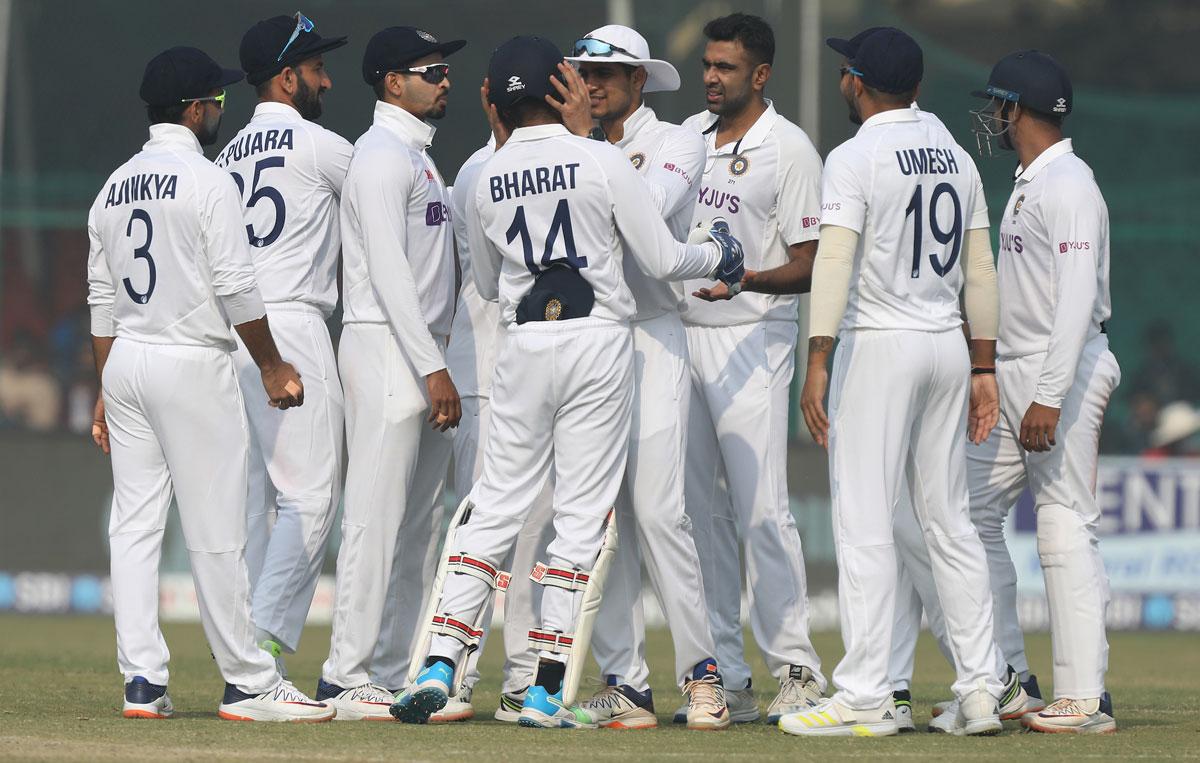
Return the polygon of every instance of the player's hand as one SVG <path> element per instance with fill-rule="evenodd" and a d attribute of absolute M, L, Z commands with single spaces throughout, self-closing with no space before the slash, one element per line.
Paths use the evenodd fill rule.
<path fill-rule="evenodd" d="M 106 455 L 111 453 L 108 427 L 105 415 L 105 408 L 102 391 L 98 396 L 94 409 L 93 421 L 91 431 L 93 441 Z"/>
<path fill-rule="evenodd" d="M 433 429 L 443 432 L 452 427 L 457 427 L 462 415 L 461 402 L 458 392 L 447 370 L 442 369 L 425 376 L 431 407 L 428 419 Z"/>
<path fill-rule="evenodd" d="M 732 299 L 736 295 L 730 291 L 728 285 L 722 282 L 718 282 L 712 288 L 701 288 L 696 291 L 692 292 L 692 296 L 696 297 L 705 301 L 712 302 Z M 742 286 L 742 291 L 745 291 L 747 286 L 752 283 L 757 271 L 746 270 L 741 282 Z"/>
<path fill-rule="evenodd" d="M 501 120 L 495 107 L 488 99 L 489 89 L 489 81 L 486 76 L 480 89 L 481 104 L 496 142 L 496 150 L 502 147 L 509 137 L 510 133 Z"/>
<path fill-rule="evenodd" d="M 824 448 L 828 448 L 828 437 L 829 423 L 824 406 L 824 400 L 828 385 L 829 374 L 823 362 L 818 365 L 810 364 L 807 373 L 801 395 L 801 407 L 805 422 L 815 442 Z"/>
<path fill-rule="evenodd" d="M 278 364 L 261 370 L 261 374 L 264 387 L 268 395 L 270 406 L 282 410 L 303 405 L 304 391 L 300 375 L 290 363 L 283 361 Z"/>
<path fill-rule="evenodd" d="M 1061 412 L 1059 409 L 1032 402 L 1022 421 L 1020 431 L 1020 442 L 1026 451 L 1037 452 L 1047 452 L 1056 444 L 1055 433 Z"/>
<path fill-rule="evenodd" d="M 999 402 L 997 381 L 994 374 L 978 374 L 971 376 L 970 389 L 970 404 L 968 420 L 968 437 L 973 444 L 978 445 L 985 441 L 999 420 Z"/>
<path fill-rule="evenodd" d="M 593 125 L 588 89 L 582 78 L 573 65 L 562 61 L 557 67 L 566 82 L 565 86 L 557 77 L 551 76 L 550 81 L 561 97 L 561 101 L 550 95 L 544 97 L 546 102 L 562 116 L 564 125 L 570 133 L 584 138 L 591 132 Z"/>

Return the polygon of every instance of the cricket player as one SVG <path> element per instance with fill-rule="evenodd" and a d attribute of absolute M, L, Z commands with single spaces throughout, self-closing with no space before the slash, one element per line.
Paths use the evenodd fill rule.
<path fill-rule="evenodd" d="M 534 499 L 554 466 L 554 536 L 547 563 L 537 565 L 532 576 L 544 585 L 541 627 L 530 631 L 530 641 L 540 646 L 536 682 L 527 690 L 519 723 L 537 727 L 596 727 L 585 711 L 571 708 L 567 669 L 585 658 L 589 625 L 603 582 L 602 553 L 612 554 L 609 516 L 625 471 L 633 396 L 633 352 L 629 322 L 637 310 L 622 271 L 626 252 L 652 277 L 679 279 L 713 273 L 734 284 L 743 276 L 737 242 L 719 232 L 711 236 L 722 244 L 678 245 L 655 210 L 649 191 L 620 150 L 567 133 L 560 112 L 546 102 L 563 58 L 551 42 L 535 37 L 516 37 L 497 48 L 488 66 L 489 100 L 512 135 L 481 170 L 468 223 L 473 272 L 481 297 L 498 300 L 507 335 L 500 346 L 492 390 L 492 419 L 482 475 L 465 504 L 469 512 L 448 549 L 460 572 L 445 577 L 443 590 L 434 592 L 440 627 L 433 636 L 423 672 L 392 708 L 400 720 L 420 723 L 447 701 L 458 662 L 477 641 L 479 615 L 495 585 L 496 564 L 507 555 Z"/>
<path fill-rule="evenodd" d="M 701 729 L 726 728 L 730 722 L 709 628 L 700 564 L 684 504 L 684 457 L 690 392 L 687 341 L 679 311 L 685 305 L 680 285 L 649 278 L 638 268 L 634 256 L 624 259 L 624 275 L 638 309 L 631 322 L 635 358 L 633 411 L 626 477 L 616 503 L 620 540 L 591 643 L 607 686 L 580 706 L 601 726 L 617 728 L 651 728 L 657 726 L 645 657 L 645 632 L 641 602 L 641 555 L 670 628 L 675 650 L 675 677 L 687 697 L 688 727 Z M 647 41 L 632 28 L 611 24 L 595 30 L 576 42 L 570 60 L 577 64 L 589 98 L 589 116 L 597 121 L 606 140 L 621 150 L 646 183 L 656 207 L 675 239 L 686 239 L 705 162 L 704 139 L 694 131 L 660 120 L 643 101 L 643 93 L 678 90 L 680 75 L 669 62 L 651 58 Z"/>
<path fill-rule="evenodd" d="M 706 160 L 692 221 L 720 221 L 746 246 L 746 293 L 731 302 L 703 303 L 729 295 L 722 285 L 686 284 L 692 295 L 684 313 L 693 387 L 686 459 L 686 501 L 702 566 L 710 622 L 733 722 L 756 721 L 760 716 L 742 646 L 740 544 L 744 557 L 752 628 L 770 672 L 779 680 L 779 691 L 768 707 L 767 721 L 816 703 L 826 684 L 809 637 L 806 580 L 801 543 L 789 506 L 786 469 L 789 394 L 798 330 L 797 293 L 807 290 L 819 231 L 821 160 L 805 132 L 782 116 L 764 96 L 775 49 L 772 29 L 759 17 L 735 14 L 710 21 L 705 27 L 704 82 L 708 109 L 683 123 L 705 138 Z"/>
<path fill-rule="evenodd" d="M 340 368 L 346 396 L 346 426 L 349 457 L 330 652 L 323 668 L 317 696 L 330 699 L 344 719 L 387 719 L 395 688 L 407 669 L 406 660 L 421 607 L 421 593 L 403 598 L 422 584 L 423 576 L 400 575 L 402 564 L 429 571 L 430 548 L 452 445 L 446 430 L 458 424 L 461 404 L 443 358 L 454 306 L 455 272 L 448 192 L 428 152 L 435 129 L 431 122 L 444 117 L 450 81 L 445 57 L 464 47 L 465 41 L 438 42 L 430 33 L 411 27 L 388 27 L 372 37 L 366 47 L 361 71 L 377 97 L 373 124 L 356 143 L 344 187 L 340 213 L 343 250 L 344 329 L 340 351 Z M 398 656 L 388 662 L 388 675 L 374 681 L 372 661 L 382 640 Z"/>
<path fill-rule="evenodd" d="M 1054 701 L 1042 711 L 1026 715 L 1022 721 L 1030 730 L 1055 733 L 1113 733 L 1117 728 L 1104 680 L 1109 655 L 1104 622 L 1110 592 L 1095 533 L 1100 514 L 1095 495 L 1099 434 L 1106 406 L 1120 379 L 1120 368 L 1108 345 L 1105 323 L 1110 317 L 1108 209 L 1089 166 L 1074 153 L 1071 139 L 1063 137 L 1062 123 L 1074 106 L 1072 86 L 1064 68 L 1048 54 L 1026 49 L 1005 56 L 994 67 L 984 90 L 973 93 L 989 103 L 973 114 L 981 150 L 995 142 L 1018 157 L 1013 190 L 1001 220 L 998 277 L 1001 300 L 996 375 L 1000 386 L 1002 418 L 1007 426 L 990 452 L 969 453 L 971 471 L 980 473 L 981 490 L 972 492 L 973 515 L 987 551 L 1000 628 L 996 635 L 1006 653 L 1023 652 L 1015 602 L 1015 572 L 1003 537 L 1003 520 L 1026 485 L 1033 493 L 1037 517 L 1038 551 L 1045 579 L 1052 631 Z"/>
<path fill-rule="evenodd" d="M 889 673 L 897 571 L 893 518 L 905 482 L 927 544 L 956 669 L 955 693 L 960 702 L 957 734 L 997 734 L 1001 729 L 998 701 L 1003 691 L 992 634 L 991 604 L 984 550 L 969 518 L 964 437 L 970 402 L 980 435 L 994 425 L 997 394 L 994 377 L 969 371 L 991 366 L 998 308 L 983 189 L 973 162 L 939 122 L 923 119 L 912 107 L 924 69 L 920 46 L 900 30 L 885 28 L 866 36 L 842 70 L 840 87 L 859 132 L 828 155 L 823 183 L 821 242 L 814 271 L 809 368 L 802 395 L 803 416 L 816 441 L 829 449 L 834 535 L 839 565 L 839 603 L 846 654 L 833 675 L 838 692 L 812 710 L 783 717 L 781 729 L 797 735 L 893 735 L 898 729 Z M 974 327 L 970 358 L 962 335 L 959 299 L 965 283 L 966 312 Z M 827 418 L 823 401 L 830 383 L 826 365 L 835 334 L 839 337 Z"/>
<path fill-rule="evenodd" d="M 340 498 L 343 437 L 343 395 L 326 321 L 337 305 L 336 273 L 340 247 L 338 205 L 352 149 L 348 141 L 314 123 L 322 112 L 322 94 L 332 86 L 322 54 L 346 45 L 346 37 L 321 38 L 313 22 L 299 12 L 258 22 L 243 37 L 240 53 L 242 67 L 260 99 L 252 119 L 214 160 L 233 175 L 243 200 L 245 225 L 257 277 L 274 334 L 306 383 L 306 405 L 280 414 L 249 402 L 246 413 L 251 426 L 250 485 L 247 556 L 253 592 L 253 608 L 259 645 L 274 654 L 283 672 L 283 654 L 296 651 L 324 559 L 325 547 Z M 233 354 L 244 396 L 249 400 L 259 383 L 257 369 L 244 345 Z"/>
<path fill-rule="evenodd" d="M 88 299 L 97 371 L 102 380 L 92 437 L 112 458 L 114 490 L 109 530 L 113 601 L 119 665 L 125 679 L 125 718 L 167 718 L 174 712 L 167 690 L 169 653 L 159 626 L 158 570 L 167 512 L 173 497 L 177 500 L 206 639 L 226 684 L 218 715 L 224 719 L 263 721 L 326 721 L 334 716 L 335 708 L 309 699 L 280 675 L 271 656 L 255 644 L 245 552 L 248 438 L 246 414 L 231 352 L 236 347 L 229 328 L 232 323 L 257 367 L 262 387 L 252 392 L 247 405 L 288 409 L 304 403 L 304 386 L 294 366 L 282 360 L 273 339 L 243 232 L 242 205 L 231 177 L 204 158 L 201 147 L 216 142 L 227 86 L 242 80 L 242 72 L 222 68 L 199 49 L 176 46 L 148 62 L 140 90 L 151 123 L 149 142 L 107 179 L 89 213 Z"/>

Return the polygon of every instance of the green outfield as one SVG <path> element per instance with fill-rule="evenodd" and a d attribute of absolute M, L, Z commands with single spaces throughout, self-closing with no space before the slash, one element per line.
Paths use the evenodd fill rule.
<path fill-rule="evenodd" d="M 115 665 L 115 642 L 111 621 L 105 618 L 0 616 L 0 660 L 5 700 L 0 707 L 0 759 L 162 761 L 232 759 L 386 761 L 480 759 L 492 760 L 623 759 L 795 759 L 802 756 L 1008 759 L 1015 758 L 1200 758 L 1200 704 L 1196 696 L 1200 672 L 1200 641 L 1195 634 L 1115 634 L 1112 639 L 1110 683 L 1121 731 L 1115 736 L 1090 738 L 1025 734 L 1013 727 L 998 738 L 968 739 L 921 733 L 882 739 L 802 740 L 760 723 L 718 733 L 688 732 L 671 724 L 670 715 L 681 698 L 670 682 L 671 646 L 665 632 L 652 633 L 648 648 L 661 727 L 646 731 L 547 731 L 518 728 L 489 720 L 496 706 L 500 657 L 496 646 L 487 651 L 483 684 L 476 705 L 481 720 L 450 726 L 417 727 L 386 723 L 284 726 L 219 721 L 215 714 L 222 686 L 198 625 L 170 625 L 165 632 L 173 654 L 171 692 L 178 714 L 168 721 L 130 721 L 120 718 L 121 680 Z M 921 728 L 932 702 L 945 697 L 950 671 L 930 640 L 921 640 L 913 702 Z M 328 628 L 311 628 L 300 652 L 289 661 L 294 681 L 311 692 L 328 644 Z M 1049 641 L 1044 635 L 1030 637 L 1029 646 L 1044 687 L 1049 687 Z M 842 651 L 837 634 L 818 634 L 817 645 L 830 670 Z M 764 709 L 773 694 L 773 681 L 759 673 L 755 680 Z"/>

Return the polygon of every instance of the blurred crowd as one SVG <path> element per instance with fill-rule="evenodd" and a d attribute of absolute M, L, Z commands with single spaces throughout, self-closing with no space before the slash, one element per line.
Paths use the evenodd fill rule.
<path fill-rule="evenodd" d="M 88 316 L 85 306 L 76 311 L 63 315 L 41 337 L 25 327 L 13 330 L 0 347 L 0 429 L 20 429 L 40 432 L 61 431 L 83 434 L 90 433 L 94 405 L 98 387 L 92 358 Z"/>

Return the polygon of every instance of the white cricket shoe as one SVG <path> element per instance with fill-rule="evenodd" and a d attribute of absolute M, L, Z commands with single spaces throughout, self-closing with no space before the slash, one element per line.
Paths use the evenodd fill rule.
<path fill-rule="evenodd" d="M 694 730 L 720 730 L 728 728 L 732 722 L 732 717 L 727 703 L 726 694 L 719 675 L 714 674 L 692 679 L 685 683 L 684 690 L 688 697 L 687 728 Z"/>
<path fill-rule="evenodd" d="M 128 718 L 151 719 L 164 719 L 173 716 L 174 709 L 165 685 L 158 685 L 152 684 L 145 678 L 141 676 L 136 676 L 125 685 L 124 696 L 123 717 Z"/>
<path fill-rule="evenodd" d="M 755 722 L 761 718 L 761 714 L 757 699 L 751 684 L 748 684 L 746 688 L 737 690 L 724 689 L 725 699 L 731 722 L 735 724 Z M 675 712 L 673 716 L 673 723 L 681 724 L 688 723 L 688 716 L 691 705 L 690 701 L 685 701 Z"/>
<path fill-rule="evenodd" d="M 904 733 L 915 732 L 915 724 L 913 719 L 911 701 L 911 694 L 909 690 L 893 691 L 893 701 L 896 708 L 896 719 L 899 732 Z"/>
<path fill-rule="evenodd" d="M 593 723 L 605 728 L 622 729 L 643 729 L 658 727 L 657 719 L 654 713 L 652 697 L 649 689 L 641 692 L 626 684 L 609 683 L 591 697 L 579 703 L 576 708 L 586 713 Z"/>
<path fill-rule="evenodd" d="M 899 734 L 894 700 L 889 696 L 879 707 L 865 710 L 854 710 L 830 698 L 813 707 L 801 712 L 784 715 L 778 722 L 779 728 L 789 734 L 804 736 L 887 736 Z"/>
<path fill-rule="evenodd" d="M 336 709 L 328 704 L 314 701 L 286 680 L 282 680 L 272 690 L 258 694 L 248 694 L 227 683 L 222 703 L 219 707 L 219 717 L 226 720 L 274 722 L 323 722 L 332 720 L 336 714 Z"/>
<path fill-rule="evenodd" d="M 799 713 L 814 707 L 823 701 L 820 688 L 811 669 L 805 666 L 791 665 L 789 669 L 788 676 L 780 680 L 780 691 L 770 704 L 767 713 L 767 723 L 776 724 L 783 715 Z"/>
<path fill-rule="evenodd" d="M 1039 712 L 1027 714 L 1022 720 L 1022 724 L 1031 731 L 1045 733 L 1106 734 L 1116 733 L 1117 728 L 1110 697 L 1106 691 L 1100 698 L 1080 699 L 1063 698 L 1056 700 Z"/>
<path fill-rule="evenodd" d="M 394 695 L 385 688 L 369 682 L 355 687 L 345 688 L 319 679 L 317 689 L 316 700 L 332 706 L 337 712 L 335 720 L 342 721 L 393 721 L 388 709 L 394 701 Z"/>
<path fill-rule="evenodd" d="M 1033 708 L 1044 706 L 1039 699 L 1035 700 L 1029 696 L 1015 671 L 1009 666 L 1006 673 L 1004 690 L 999 705 L 999 717 L 1001 721 L 1020 719 Z M 957 722 L 954 717 L 943 718 L 942 715 L 952 715 L 958 711 L 958 700 L 937 702 L 931 712 L 932 718 L 928 727 L 928 731 L 940 733 L 953 733 Z"/>
<path fill-rule="evenodd" d="M 508 723 L 517 723 L 519 719 L 528 687 L 516 692 L 502 692 L 500 696 L 500 704 L 494 715 L 495 720 Z"/>
<path fill-rule="evenodd" d="M 428 719 L 428 723 L 447 723 L 467 721 L 474 717 L 474 708 L 471 701 L 472 695 L 472 688 L 464 687 L 456 695 L 449 698 L 447 704 L 440 710 L 432 714 Z"/>

